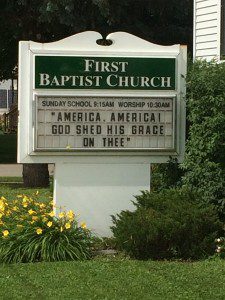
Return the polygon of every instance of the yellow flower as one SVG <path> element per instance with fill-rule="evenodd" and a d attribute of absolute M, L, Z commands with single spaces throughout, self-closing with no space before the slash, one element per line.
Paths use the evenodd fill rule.
<path fill-rule="evenodd" d="M 66 229 L 70 229 L 71 228 L 71 224 L 70 223 L 66 223 L 65 226 Z"/>
<path fill-rule="evenodd" d="M 24 196 L 20 194 L 16 196 L 19 198 L 22 198 Z"/>
<path fill-rule="evenodd" d="M 80 226 L 82 227 L 80 228 L 86 229 L 87 227 L 85 222 L 82 222 Z"/>
<path fill-rule="evenodd" d="M 4 230 L 2 233 L 4 237 L 7 237 L 9 235 L 9 231 L 8 230 Z"/>
<path fill-rule="evenodd" d="M 75 214 L 74 213 L 72 210 L 69 210 L 67 213 L 68 218 L 70 219 L 74 219 Z"/>
<path fill-rule="evenodd" d="M 32 215 L 36 213 L 34 210 L 31 209 L 28 211 L 29 215 Z"/>
<path fill-rule="evenodd" d="M 0 200 L 5 201 L 6 201 L 6 199 L 3 195 L 0 199 Z"/>
<path fill-rule="evenodd" d="M 62 218 L 66 215 L 64 214 L 66 213 L 63 212 L 59 213 L 58 217 L 61 218 Z"/>
<path fill-rule="evenodd" d="M 39 193 L 38 189 L 36 192 L 36 195 L 40 194 Z"/>
<path fill-rule="evenodd" d="M 24 196 L 23 199 L 23 203 L 27 202 L 29 199 L 27 196 Z"/>
<path fill-rule="evenodd" d="M 37 221 L 38 220 L 38 216 L 32 216 L 32 219 L 33 221 Z"/>
<path fill-rule="evenodd" d="M 11 209 L 14 211 L 18 211 L 18 207 L 16 206 L 15 206 Z"/>
<path fill-rule="evenodd" d="M 3 211 L 5 210 L 5 205 L 4 201 L 0 199 L 0 210 Z"/>
<path fill-rule="evenodd" d="M 52 210 L 49 214 L 50 217 L 54 217 L 55 215 L 55 214 Z"/>
<path fill-rule="evenodd" d="M 38 206 L 41 208 L 45 208 L 46 205 L 43 203 L 42 203 Z"/>
<path fill-rule="evenodd" d="M 49 220 L 45 217 L 43 217 L 42 221 L 45 222 L 47 222 Z"/>
<path fill-rule="evenodd" d="M 42 234 L 43 230 L 40 228 L 39 227 L 36 231 L 36 232 L 38 235 Z"/>
<path fill-rule="evenodd" d="M 61 225 L 60 230 L 61 233 L 63 231 L 63 227 Z"/>
<path fill-rule="evenodd" d="M 23 203 L 23 207 L 25 208 L 29 205 L 27 203 Z"/>
<path fill-rule="evenodd" d="M 50 221 L 47 223 L 48 228 L 49 227 L 50 228 L 51 227 L 53 223 Z"/>

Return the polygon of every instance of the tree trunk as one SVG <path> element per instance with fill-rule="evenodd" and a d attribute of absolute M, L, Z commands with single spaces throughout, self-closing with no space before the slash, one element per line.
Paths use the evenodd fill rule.
<path fill-rule="evenodd" d="M 48 164 L 23 164 L 23 178 L 24 186 L 27 187 L 48 187 L 49 185 L 49 177 Z"/>

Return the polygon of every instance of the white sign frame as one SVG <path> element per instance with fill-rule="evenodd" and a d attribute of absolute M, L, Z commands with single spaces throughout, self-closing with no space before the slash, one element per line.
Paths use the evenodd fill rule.
<path fill-rule="evenodd" d="M 130 34 L 122 32 L 111 33 L 107 38 L 113 41 L 112 46 L 100 46 L 95 41 L 103 37 L 97 32 L 90 31 L 77 34 L 57 42 L 42 44 L 29 41 L 24 41 L 20 42 L 19 51 L 19 99 L 18 103 L 19 113 L 18 136 L 18 163 L 55 163 L 59 162 L 88 163 L 124 163 L 128 164 L 141 163 L 158 163 L 167 162 L 170 157 L 176 157 L 178 161 L 182 161 L 184 155 L 185 135 L 185 122 L 186 118 L 185 109 L 185 88 L 186 66 L 186 47 L 178 45 L 168 46 L 161 46 L 150 43 Z M 68 151 L 60 152 L 34 152 L 35 124 L 35 96 L 58 96 L 59 94 L 63 96 L 75 96 L 136 97 L 172 97 L 177 99 L 176 112 L 176 152 L 166 151 L 161 152 L 157 151 L 127 151 L 119 152 L 114 150 L 110 151 L 78 151 L 77 153 Z M 122 57 L 153 57 L 176 58 L 176 72 L 177 76 L 176 80 L 177 88 L 175 91 L 164 91 L 160 90 L 154 91 L 126 90 L 58 90 L 54 89 L 50 90 L 34 90 L 34 59 L 35 55 L 79 56 Z"/>

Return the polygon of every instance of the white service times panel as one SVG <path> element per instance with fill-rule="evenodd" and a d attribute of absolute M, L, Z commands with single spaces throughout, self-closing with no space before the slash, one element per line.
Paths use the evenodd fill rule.
<path fill-rule="evenodd" d="M 175 107 L 176 103 L 174 98 L 164 97 L 165 98 L 141 97 L 117 97 L 71 97 L 37 96 L 36 101 L 35 151 L 65 151 L 65 149 L 72 151 L 83 150 L 133 150 L 163 150 L 174 151 L 174 142 L 175 130 L 174 121 Z"/>

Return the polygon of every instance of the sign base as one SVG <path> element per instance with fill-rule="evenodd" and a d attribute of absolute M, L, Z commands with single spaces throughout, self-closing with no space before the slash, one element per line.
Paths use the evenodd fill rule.
<path fill-rule="evenodd" d="M 95 235 L 103 237 L 113 235 L 109 227 L 113 225 L 111 216 L 121 212 L 121 210 L 134 210 L 134 206 L 131 201 L 134 200 L 134 195 L 139 195 L 141 190 L 150 190 L 150 164 L 77 164 L 67 163 L 56 163 L 54 177 L 54 202 L 58 208 L 68 210 L 72 209 L 77 216 L 80 222 L 85 222 L 87 226 Z"/>

